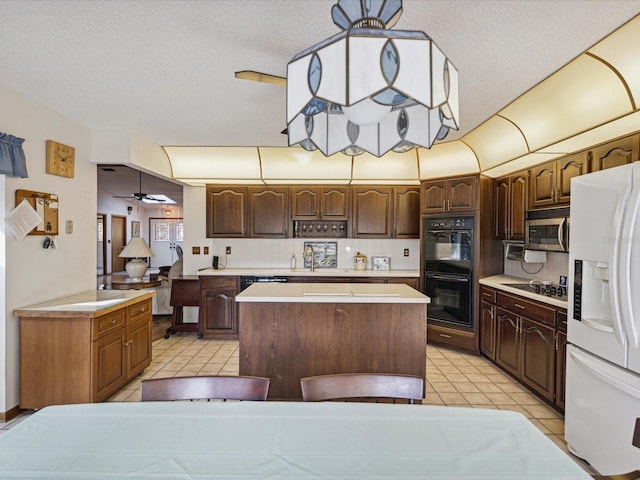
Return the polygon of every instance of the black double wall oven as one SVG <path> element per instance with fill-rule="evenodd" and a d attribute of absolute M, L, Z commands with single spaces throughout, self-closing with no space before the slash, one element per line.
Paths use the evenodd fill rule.
<path fill-rule="evenodd" d="M 473 294 L 474 234 L 473 230 L 474 216 L 464 216 L 462 217 L 423 217 L 423 259 L 424 263 L 423 292 L 432 299 L 427 309 L 427 322 L 453 327 L 473 328 Z"/>

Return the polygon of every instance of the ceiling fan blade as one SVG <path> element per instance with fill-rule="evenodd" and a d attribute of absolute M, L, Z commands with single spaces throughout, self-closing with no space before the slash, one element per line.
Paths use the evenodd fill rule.
<path fill-rule="evenodd" d="M 259 82 L 272 84 L 285 87 L 288 80 L 284 77 L 278 76 L 255 71 L 247 70 L 235 72 L 235 77 L 241 79 Z"/>

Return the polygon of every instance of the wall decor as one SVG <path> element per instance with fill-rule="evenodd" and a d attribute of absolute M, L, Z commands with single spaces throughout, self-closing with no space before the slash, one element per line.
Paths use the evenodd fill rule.
<path fill-rule="evenodd" d="M 46 173 L 57 175 L 70 178 L 74 178 L 75 154 L 75 148 L 63 144 L 52 140 L 46 140 Z"/>
<path fill-rule="evenodd" d="M 139 238 L 140 236 L 140 222 L 138 221 L 132 221 L 131 224 L 131 237 L 134 238 Z"/>
<path fill-rule="evenodd" d="M 309 245 L 313 250 L 314 268 L 337 268 L 337 242 L 304 242 L 304 246 L 305 250 Z M 311 262 L 308 258 L 304 258 L 304 268 L 311 268 Z"/>
<path fill-rule="evenodd" d="M 58 235 L 58 196 L 55 194 L 25 190 L 16 190 L 15 195 L 15 202 L 17 207 L 25 198 L 31 206 L 37 213 L 41 220 L 39 224 L 28 233 L 28 235 L 48 235 L 46 236 Z"/>

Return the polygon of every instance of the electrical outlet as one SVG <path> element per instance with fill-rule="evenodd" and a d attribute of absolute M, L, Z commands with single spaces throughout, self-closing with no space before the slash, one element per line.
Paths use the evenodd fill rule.
<path fill-rule="evenodd" d="M 204 255 L 208 255 L 209 253 L 209 247 L 204 245 L 203 250 Z"/>
<path fill-rule="evenodd" d="M 201 254 L 200 253 L 200 248 L 199 246 L 196 246 L 192 247 L 192 254 L 197 255 Z"/>
<path fill-rule="evenodd" d="M 404 250 L 404 256 L 407 257 L 409 256 L 409 250 L 410 249 L 406 248 Z"/>
<path fill-rule="evenodd" d="M 231 254 L 231 246 L 226 246 L 226 254 Z"/>

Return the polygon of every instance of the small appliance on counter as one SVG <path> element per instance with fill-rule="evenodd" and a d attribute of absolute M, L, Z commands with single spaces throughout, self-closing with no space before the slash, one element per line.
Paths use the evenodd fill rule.
<path fill-rule="evenodd" d="M 386 256 L 372 256 L 372 269 L 379 271 L 390 271 L 390 257 Z"/>
<path fill-rule="evenodd" d="M 367 256 L 358 252 L 357 253 L 354 257 L 355 267 L 356 270 L 361 271 L 365 270 L 367 266 Z"/>

